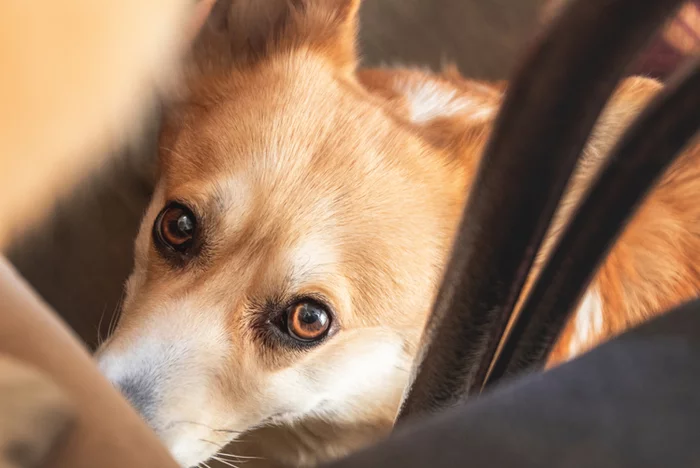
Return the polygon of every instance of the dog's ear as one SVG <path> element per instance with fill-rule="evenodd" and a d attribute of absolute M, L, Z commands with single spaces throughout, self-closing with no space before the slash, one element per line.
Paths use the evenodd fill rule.
<path fill-rule="evenodd" d="M 441 74 L 410 69 L 361 69 L 356 74 L 358 81 L 367 91 L 383 100 L 388 112 L 409 124 L 422 137 L 438 148 L 449 148 L 449 154 L 463 155 L 471 168 L 476 162 L 475 156 L 482 152 L 481 144 L 485 141 L 484 135 L 488 133 L 499 108 L 505 88 L 505 83 L 485 82 L 463 78 L 455 66 L 447 66 Z"/>
<path fill-rule="evenodd" d="M 218 0 L 199 39 L 197 54 L 211 65 L 227 57 L 235 62 L 247 62 L 256 60 L 274 53 L 303 49 L 320 54 L 342 69 L 354 71 L 357 60 L 356 48 L 357 20 L 360 0 Z"/>

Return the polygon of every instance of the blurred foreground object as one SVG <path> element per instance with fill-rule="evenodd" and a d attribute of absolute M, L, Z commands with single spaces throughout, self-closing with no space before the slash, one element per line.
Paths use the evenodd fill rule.
<path fill-rule="evenodd" d="M 0 2 L 0 104 L 0 183 L 4 217 L 0 233 L 0 253 L 11 239 L 39 218 L 58 197 L 104 159 L 93 156 L 111 153 L 107 150 L 133 140 L 149 108 L 177 82 L 179 60 L 209 11 L 212 1 L 172 0 L 63 0 L 38 4 L 18 1 Z M 68 329 L 16 273 L 4 258 L 0 256 L 0 441 L 0 467 L 27 468 L 35 466 L 79 468 L 84 467 L 177 467 L 163 446 L 112 386 L 99 374 L 89 354 Z"/>
<path fill-rule="evenodd" d="M 6 261 L 0 256 L 0 295 L 2 302 L 0 309 L 0 354 L 29 365 L 51 377 L 57 386 L 64 391 L 69 401 L 65 404 L 73 404 L 76 411 L 75 427 L 66 434 L 62 442 L 43 467 L 88 468 L 97 466 L 103 468 L 173 468 L 177 466 L 152 432 L 121 396 L 100 374 L 87 350 L 80 346 L 76 338 L 46 305 L 42 303 Z M 0 428 L 5 427 L 9 430 L 20 430 L 28 421 L 12 421 L 13 412 L 0 414 L 3 420 Z M 32 404 L 32 391 L 20 396 L 28 398 L 27 405 Z M 47 431 L 46 436 L 53 438 L 53 434 Z M 52 420 L 44 420 L 43 424 L 50 424 Z"/>
<path fill-rule="evenodd" d="M 177 83 L 178 59 L 196 32 L 210 0 L 194 9 L 194 0 L 60 0 L 47 2 L 4 1 L 0 3 L 0 113 L 0 183 L 4 217 L 0 233 L 0 250 L 5 248 L 10 234 L 19 232 L 42 215 L 60 193 L 73 185 L 92 168 L 98 167 L 102 158 L 95 157 L 133 138 L 141 126 L 145 112 L 155 104 L 155 99 Z M 192 13 L 195 17 L 194 26 L 190 27 Z"/>
<path fill-rule="evenodd" d="M 663 81 L 673 73 L 684 59 L 700 51 L 700 0 L 693 0 L 686 3 L 678 13 L 652 41 L 648 47 L 641 55 L 630 70 L 630 74 L 649 76 Z M 543 18 L 547 21 L 557 14 L 564 5 L 572 0 L 549 0 L 545 5 Z"/>

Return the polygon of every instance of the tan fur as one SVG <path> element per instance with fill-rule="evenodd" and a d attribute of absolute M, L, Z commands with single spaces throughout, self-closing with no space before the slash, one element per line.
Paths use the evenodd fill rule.
<path fill-rule="evenodd" d="M 128 285 L 123 317 L 115 334 L 99 352 L 100 367 L 118 386 L 137 381 L 136 388 L 149 395 L 145 416 L 184 467 L 204 462 L 234 438 L 233 452 L 264 457 L 252 464 L 308 466 L 345 454 L 380 438 L 391 428 L 422 328 L 437 289 L 466 196 L 506 85 L 463 80 L 454 69 L 438 75 L 418 70 L 355 70 L 354 39 L 356 0 L 273 2 L 263 16 L 242 0 L 233 9 L 256 14 L 237 17 L 232 35 L 226 34 L 227 12 L 215 22 L 221 29 L 204 34 L 190 79 L 191 98 L 170 109 L 161 140 L 161 172 L 157 189 L 136 242 L 136 266 Z M 693 265 L 700 248 L 698 228 L 700 155 L 694 147 L 673 167 L 626 232 L 596 278 L 581 313 L 602 313 L 602 325 L 588 327 L 587 318 L 572 321 L 551 362 L 566 360 L 631 325 L 698 293 L 700 277 Z M 540 263 L 616 137 L 660 85 L 649 80 L 632 78 L 621 85 L 597 127 L 540 259 Z M 336 329 L 322 344 L 302 350 L 286 347 L 268 338 L 270 308 L 304 294 L 323 295 L 334 310 Z M 172 265 L 153 248 L 152 229 L 156 216 L 170 199 L 185 203 L 199 215 L 204 245 L 200 254 L 184 265 Z"/>
<path fill-rule="evenodd" d="M 700 267 L 696 264 L 700 254 L 700 185 L 700 148 L 694 144 L 674 164 L 655 188 L 625 230 L 594 279 L 591 288 L 596 288 L 601 296 L 604 320 L 600 329 L 576 350 L 575 355 L 647 319 L 654 314 L 668 309 L 700 294 Z M 629 78 L 620 86 L 598 124 L 582 164 L 570 186 L 570 200 L 579 198 L 615 139 L 641 109 L 662 87 L 656 82 L 640 78 Z M 575 321 L 570 321 L 560 342 L 550 357 L 550 365 L 571 357 L 568 340 L 575 339 Z M 570 214 L 574 203 L 566 203 L 545 247 L 551 246 L 556 233 Z"/>

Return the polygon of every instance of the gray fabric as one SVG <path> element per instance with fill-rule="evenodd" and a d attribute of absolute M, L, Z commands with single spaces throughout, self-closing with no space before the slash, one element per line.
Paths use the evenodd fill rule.
<path fill-rule="evenodd" d="M 549 467 L 585 468 L 596 467 L 700 467 L 700 300 L 640 327 L 574 361 L 546 373 L 532 375 L 504 384 L 468 404 L 400 429 L 388 440 L 375 447 L 329 466 L 330 468 L 391 467 L 411 468 L 416 467 L 442 468 L 463 466 L 508 468 Z"/>

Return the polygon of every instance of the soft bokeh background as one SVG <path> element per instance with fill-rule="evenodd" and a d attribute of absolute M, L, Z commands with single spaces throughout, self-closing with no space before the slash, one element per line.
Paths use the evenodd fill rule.
<path fill-rule="evenodd" d="M 132 242 L 151 192 L 157 119 L 153 118 L 152 126 L 139 148 L 126 151 L 79 187 L 72 196 L 60 202 L 45 221 L 11 246 L 8 256 L 51 306 L 59 312 L 85 342 L 92 346 L 96 345 L 99 323 L 104 334 L 121 297 L 123 284 L 132 266 Z M 448 61 L 456 63 L 465 76 L 492 79 L 506 79 L 517 57 L 534 32 L 543 0 L 365 0 L 361 12 L 361 47 L 367 65 L 390 64 L 407 64 L 437 68 Z"/>

